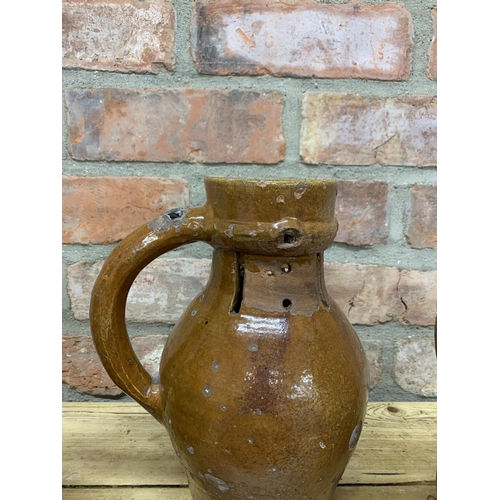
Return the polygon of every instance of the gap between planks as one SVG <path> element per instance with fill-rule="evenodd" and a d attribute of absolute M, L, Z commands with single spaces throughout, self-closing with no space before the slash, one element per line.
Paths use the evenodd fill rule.
<path fill-rule="evenodd" d="M 172 448 L 166 430 L 136 403 L 63 403 L 63 486 L 87 486 L 96 485 L 119 486 L 187 486 L 184 472 Z M 360 441 L 340 483 L 354 485 L 403 485 L 434 482 L 436 475 L 436 403 L 430 402 L 408 403 L 369 403 Z M 73 490 L 65 488 L 65 493 Z"/>
<path fill-rule="evenodd" d="M 151 487 L 137 488 L 118 488 L 63 488 L 62 500 L 192 500 L 188 488 Z M 415 485 L 371 486 L 345 486 L 339 485 L 334 496 L 334 500 L 436 500 L 436 484 L 416 484 Z"/>

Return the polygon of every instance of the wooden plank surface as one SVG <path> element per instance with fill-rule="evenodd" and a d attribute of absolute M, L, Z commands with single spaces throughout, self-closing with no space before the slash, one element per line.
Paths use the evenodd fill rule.
<path fill-rule="evenodd" d="M 192 500 L 188 488 L 171 488 L 167 487 L 161 488 L 154 487 L 136 488 L 63 488 L 62 500 Z M 367 486 L 339 486 L 335 494 L 335 500 L 436 500 L 436 486 L 432 484 L 415 484 L 417 485 Z"/>
<path fill-rule="evenodd" d="M 63 486 L 187 486 L 186 477 L 170 443 L 167 431 L 136 403 L 63 403 Z M 409 403 L 370 403 L 359 443 L 341 481 L 342 484 L 351 485 L 392 485 L 415 483 L 434 483 L 436 476 L 436 403 L 429 402 Z M 146 498 L 140 496 L 126 497 L 124 488 L 120 488 L 120 497 L 106 496 L 101 498 Z M 77 495 L 83 493 L 77 488 L 67 488 L 64 495 Z M 164 492 L 162 498 L 184 500 L 182 496 L 166 496 L 166 488 L 158 488 Z M 183 488 L 169 490 L 169 495 L 183 495 Z M 134 495 L 141 495 L 142 489 L 152 495 L 153 488 L 140 488 Z M 363 486 L 366 496 L 350 498 L 370 499 L 370 491 Z M 64 498 L 91 498 L 82 496 L 68 496 Z M 102 494 L 112 494 L 112 490 L 102 490 Z M 409 500 L 422 497 L 400 496 Z M 161 497 L 148 496 L 152 499 Z"/>

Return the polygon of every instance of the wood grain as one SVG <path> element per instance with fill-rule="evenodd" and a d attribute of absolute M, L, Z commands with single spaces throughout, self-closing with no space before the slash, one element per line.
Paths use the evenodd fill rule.
<path fill-rule="evenodd" d="M 148 413 L 135 403 L 63 403 L 63 486 L 166 486 L 183 487 L 187 486 L 185 474 L 172 448 L 167 432 Z M 413 403 L 370 403 L 359 443 L 341 481 L 345 485 L 392 485 L 414 483 L 433 483 L 436 478 L 436 403 L 431 402 Z M 75 489 L 65 489 L 65 495 L 84 494 Z M 183 495 L 182 489 L 176 487 L 173 495 Z M 125 490 L 120 487 L 119 495 L 126 495 Z M 111 493 L 102 489 L 102 495 Z M 144 498 L 139 496 L 121 498 Z M 142 495 L 138 490 L 134 495 Z M 163 498 L 178 498 L 173 496 Z"/>
<path fill-rule="evenodd" d="M 64 488 L 62 498 L 64 500 L 192 500 L 188 488 L 171 488 L 167 487 L 161 488 L 156 487 L 148 488 L 130 488 Z M 436 486 L 432 484 L 415 484 L 417 485 L 377 486 L 339 486 L 335 495 L 335 500 L 407 500 L 436 500 Z"/>

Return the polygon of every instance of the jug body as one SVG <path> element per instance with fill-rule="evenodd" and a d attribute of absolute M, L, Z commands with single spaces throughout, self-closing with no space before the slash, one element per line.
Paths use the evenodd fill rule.
<path fill-rule="evenodd" d="M 167 220 L 160 218 L 149 224 L 149 230 L 138 233 L 113 256 L 97 280 L 91 317 L 94 339 L 104 365 L 115 381 L 159 420 L 166 428 L 187 475 L 193 500 L 230 499 L 330 499 L 359 439 L 368 397 L 368 369 L 362 346 L 347 318 L 327 293 L 323 275 L 323 252 L 335 237 L 336 223 L 333 216 L 336 188 L 334 181 L 263 181 L 207 179 L 207 205 L 199 212 L 174 211 Z M 124 314 L 126 291 L 141 268 L 166 249 L 195 239 L 206 241 L 214 247 L 210 279 L 202 292 L 193 300 L 169 336 L 161 359 L 159 380 L 153 383 L 136 359 L 125 337 Z M 169 245 L 159 245 L 144 256 L 165 231 L 169 233 Z M 121 297 L 106 279 L 121 272 L 123 277 L 113 285 L 121 290 Z M 103 302 L 113 296 L 104 313 Z M 131 385 L 131 369 L 136 378 Z"/>
<path fill-rule="evenodd" d="M 330 302 L 321 279 L 322 260 L 320 255 L 281 259 L 216 251 L 213 262 L 212 279 L 204 290 L 192 303 L 169 337 L 161 362 L 161 381 L 166 390 L 165 423 L 175 448 L 185 468 L 196 500 L 222 498 L 330 499 L 359 437 L 367 400 L 366 367 L 363 351 L 357 336 L 334 303 Z M 240 272 L 239 285 L 232 278 Z M 243 287 L 238 304 L 239 286 Z"/>

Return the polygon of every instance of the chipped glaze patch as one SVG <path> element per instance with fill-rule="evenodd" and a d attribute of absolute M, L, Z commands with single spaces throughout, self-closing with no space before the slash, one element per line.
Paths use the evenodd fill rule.
<path fill-rule="evenodd" d="M 179 230 L 186 217 L 187 209 L 183 208 L 176 208 L 169 211 L 148 223 L 147 227 L 153 230 L 156 234 L 161 233 L 168 230 L 172 226 Z"/>
<path fill-rule="evenodd" d="M 300 199 L 307 189 L 307 184 L 305 183 L 299 183 L 296 188 L 295 193 L 294 191 L 294 196 L 296 199 Z"/>
<path fill-rule="evenodd" d="M 349 450 L 353 450 L 357 443 L 359 439 L 361 431 L 362 423 L 363 422 L 358 422 L 358 423 L 352 432 L 349 442 Z"/>
<path fill-rule="evenodd" d="M 227 483 L 221 479 L 213 476 L 210 474 L 205 474 L 205 476 L 206 480 L 216 486 L 220 491 L 224 492 L 229 490 L 229 487 Z"/>

